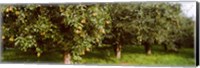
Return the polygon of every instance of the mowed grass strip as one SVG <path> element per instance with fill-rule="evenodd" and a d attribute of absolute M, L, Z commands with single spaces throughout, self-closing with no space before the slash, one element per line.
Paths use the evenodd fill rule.
<path fill-rule="evenodd" d="M 123 47 L 121 59 L 116 59 L 114 55 L 113 49 L 107 48 L 102 47 L 102 48 L 93 49 L 91 52 L 86 52 L 86 54 L 82 56 L 82 60 L 76 63 L 80 64 L 97 65 L 137 65 L 142 65 L 159 66 L 193 66 L 195 65 L 194 50 L 195 49 L 189 48 L 184 48 L 180 49 L 178 53 L 172 52 L 168 52 L 163 49 L 162 46 L 154 46 L 152 49 L 152 55 L 147 55 L 145 54 L 143 46 L 126 46 L 124 47 Z M 53 52 L 45 54 L 38 58 L 36 55 L 28 53 L 24 53 L 17 50 L 5 50 L 4 52 L 3 50 L 2 62 L 11 63 L 51 63 L 62 64 L 63 60 L 62 55 L 61 53 Z"/>

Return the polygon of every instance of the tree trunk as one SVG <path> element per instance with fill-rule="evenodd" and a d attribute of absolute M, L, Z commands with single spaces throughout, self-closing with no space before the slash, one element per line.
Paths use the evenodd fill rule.
<path fill-rule="evenodd" d="M 176 43 L 175 42 L 175 46 L 177 49 L 181 49 L 181 48 L 180 44 Z"/>
<path fill-rule="evenodd" d="M 117 44 L 116 46 L 115 44 L 115 54 L 117 59 L 120 59 L 121 57 L 121 48 L 122 48 L 121 44 Z"/>
<path fill-rule="evenodd" d="M 69 52 L 64 52 L 64 64 L 71 64 L 71 62 L 70 59 L 71 61 L 71 56 Z"/>
<path fill-rule="evenodd" d="M 143 46 L 145 47 L 145 52 L 148 54 L 146 55 L 151 55 L 152 51 L 151 53 L 151 46 L 147 43 Z"/>
<path fill-rule="evenodd" d="M 177 52 L 178 52 L 178 48 L 177 50 L 176 45 L 173 45 L 172 47 L 172 51 Z"/>
<path fill-rule="evenodd" d="M 164 50 L 167 51 L 168 51 L 168 49 L 166 44 L 162 44 L 164 45 Z"/>

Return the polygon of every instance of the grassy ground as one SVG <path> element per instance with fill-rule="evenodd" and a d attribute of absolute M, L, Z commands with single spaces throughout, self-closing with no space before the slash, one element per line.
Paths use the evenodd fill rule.
<path fill-rule="evenodd" d="M 159 66 L 157 65 L 164 66 L 194 66 L 195 64 L 194 54 L 194 50 L 188 48 L 180 49 L 178 53 L 168 52 L 164 51 L 163 48 L 159 47 L 153 47 L 152 55 L 146 55 L 144 52 L 144 51 L 143 47 L 139 46 L 125 46 L 122 51 L 122 55 L 121 59 L 115 59 L 112 49 L 103 48 L 99 48 L 87 53 L 83 56 L 82 55 L 83 59 L 78 63 L 81 64 L 91 64 L 114 65 L 146 65 Z M 3 57 L 2 61 L 4 62 L 8 62 L 27 63 L 61 63 L 62 65 L 62 55 L 59 53 L 49 53 L 38 58 L 36 56 L 29 53 L 22 53 L 16 50 L 8 50 L 3 52 Z"/>

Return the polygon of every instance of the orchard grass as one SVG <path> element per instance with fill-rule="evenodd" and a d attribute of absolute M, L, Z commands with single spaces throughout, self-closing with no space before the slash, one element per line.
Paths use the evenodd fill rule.
<path fill-rule="evenodd" d="M 86 54 L 82 56 L 82 60 L 78 62 L 74 62 L 78 64 L 95 65 L 136 65 L 140 66 L 141 65 L 160 66 L 193 66 L 195 65 L 194 50 L 193 48 L 181 48 L 177 53 L 175 52 L 165 51 L 162 46 L 154 46 L 152 49 L 152 55 L 147 55 L 145 54 L 143 46 L 124 46 L 122 52 L 122 54 L 121 59 L 116 59 L 114 55 L 113 49 L 112 49 L 108 47 L 97 48 L 92 50 L 91 52 L 86 52 Z M 32 53 L 28 53 L 22 52 L 18 50 L 10 49 L 11 50 L 7 50 L 3 51 L 2 62 L 7 63 L 42 63 L 47 64 L 52 63 L 59 64 L 63 64 L 63 61 L 62 54 L 54 52 L 47 53 L 38 58 L 37 56 Z"/>

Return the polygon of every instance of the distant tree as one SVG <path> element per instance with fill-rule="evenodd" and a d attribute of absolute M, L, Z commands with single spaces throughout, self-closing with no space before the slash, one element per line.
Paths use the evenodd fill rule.
<path fill-rule="evenodd" d="M 151 54 L 151 45 L 153 45 L 156 43 L 160 44 L 166 42 L 172 42 L 172 39 L 169 39 L 169 36 L 170 30 L 174 30 L 174 29 L 178 28 L 178 26 L 180 19 L 179 20 L 180 15 L 179 14 L 181 13 L 180 6 L 179 4 L 165 3 L 134 3 L 126 4 L 122 3 L 120 4 L 113 4 L 111 8 L 112 9 L 111 13 L 112 23 L 112 28 L 111 33 L 107 34 L 110 35 L 106 38 L 110 38 L 110 44 L 114 46 L 115 48 L 116 57 L 119 58 L 120 58 L 121 53 L 121 49 L 123 45 L 125 45 L 130 44 L 128 45 L 139 44 L 144 45 L 145 51 L 147 54 Z"/>
<path fill-rule="evenodd" d="M 109 44 L 113 47 L 115 54 L 116 58 L 119 59 L 121 58 L 121 51 L 123 46 L 126 45 L 135 43 L 134 39 L 135 35 L 134 32 L 134 28 L 132 26 L 136 25 L 133 23 L 131 23 L 133 16 L 133 12 L 131 12 L 135 9 L 131 7 L 135 6 L 136 5 L 130 4 L 110 4 L 110 11 L 111 9 L 110 14 L 112 19 L 111 24 L 111 30 L 110 32 L 106 34 L 106 38 L 104 38 L 104 43 Z"/>

